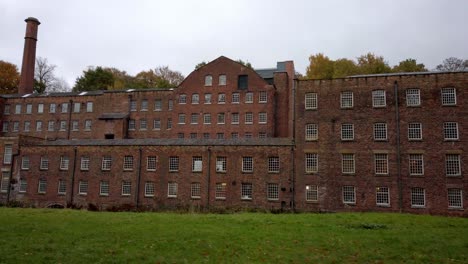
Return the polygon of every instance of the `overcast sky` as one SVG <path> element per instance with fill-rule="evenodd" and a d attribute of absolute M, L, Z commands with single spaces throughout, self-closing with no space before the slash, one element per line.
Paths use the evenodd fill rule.
<path fill-rule="evenodd" d="M 21 66 L 25 29 L 24 19 L 31 16 L 40 20 L 37 50 L 37 56 L 44 57 L 57 66 L 56 75 L 64 78 L 72 87 L 76 78 L 89 66 L 108 66 L 124 70 L 133 75 L 140 71 L 164 65 L 188 75 L 199 62 L 212 60 L 222 55 L 250 62 L 256 68 L 267 68 L 276 66 L 276 61 L 293 60 L 297 71 L 304 73 L 310 55 L 321 52 L 333 59 L 357 57 L 368 52 L 383 56 L 391 66 L 407 58 L 413 58 L 432 69 L 444 59 L 451 56 L 468 59 L 468 0 L 423 0 L 415 1 L 403 0 L 381 1 L 370 0 L 316 1 L 275 0 L 263 1 L 246 0 L 224 1 L 180 1 L 176 0 L 158 1 L 108 1 L 0 0 L 0 60 L 5 60 Z"/>

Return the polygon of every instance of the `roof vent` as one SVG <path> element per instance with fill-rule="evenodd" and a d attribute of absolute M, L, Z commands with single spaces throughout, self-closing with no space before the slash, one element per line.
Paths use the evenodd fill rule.
<path fill-rule="evenodd" d="M 136 90 L 134 89 L 130 89 L 126 90 L 126 92 L 132 92 Z"/>
<path fill-rule="evenodd" d="M 26 94 L 22 96 L 22 98 L 26 98 L 32 95 L 31 93 L 27 94 Z"/>
<path fill-rule="evenodd" d="M 78 94 L 81 96 L 86 95 L 88 92 L 84 91 L 86 92 L 82 92 Z"/>

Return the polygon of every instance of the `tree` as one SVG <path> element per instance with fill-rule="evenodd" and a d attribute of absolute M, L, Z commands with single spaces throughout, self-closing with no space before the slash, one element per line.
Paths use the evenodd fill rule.
<path fill-rule="evenodd" d="M 195 66 L 195 70 L 197 70 L 202 67 L 208 64 L 204 61 L 203 61 L 199 63 Z"/>
<path fill-rule="evenodd" d="M 164 87 L 158 87 L 161 88 L 171 88 L 176 87 L 184 80 L 184 76 L 178 71 L 174 71 L 168 68 L 170 67 L 167 66 L 160 66 L 155 68 L 154 73 L 155 71 L 156 76 L 159 76 L 162 80 L 166 81 L 169 85 Z"/>
<path fill-rule="evenodd" d="M 468 60 L 464 60 L 453 57 L 448 57 L 450 58 L 445 59 L 442 64 L 437 65 L 436 70 L 439 71 L 447 71 L 451 72 L 458 71 L 467 71 L 468 69 Z"/>
<path fill-rule="evenodd" d="M 415 59 L 410 59 L 412 58 L 401 61 L 400 61 L 398 65 L 395 65 L 392 70 L 392 71 L 397 73 L 400 72 L 424 72 L 428 71 L 425 67 L 425 65 L 423 64 L 418 64 Z"/>
<path fill-rule="evenodd" d="M 10 94 L 17 93 L 19 84 L 20 76 L 16 65 L 13 64 L 5 61 L 0 60 L 0 94 Z"/>
<path fill-rule="evenodd" d="M 333 78 L 343 78 L 347 76 L 355 75 L 359 73 L 359 70 L 355 62 L 351 60 L 344 58 L 335 61 L 333 65 Z"/>
<path fill-rule="evenodd" d="M 245 63 L 242 59 L 239 59 L 235 61 L 241 64 L 248 68 L 253 69 L 253 68 L 250 62 L 246 61 Z"/>
<path fill-rule="evenodd" d="M 308 78 L 319 79 L 329 79 L 333 78 L 334 72 L 334 62 L 328 57 L 321 53 L 319 53 L 315 55 L 310 55 L 309 60 L 310 63 L 306 70 L 306 75 Z"/>
<path fill-rule="evenodd" d="M 359 73 L 362 74 L 371 74 L 390 73 L 391 69 L 387 62 L 386 62 L 382 56 L 376 56 L 376 55 L 372 53 L 368 53 L 366 54 L 361 56 L 357 58 L 358 64 Z"/>
<path fill-rule="evenodd" d="M 56 70 L 56 65 L 50 64 L 48 62 L 47 58 L 37 57 L 36 60 L 35 70 L 34 74 L 35 82 L 34 91 L 38 93 L 42 93 L 49 89 L 53 83 L 57 80 L 56 76 L 54 74 L 55 68 Z"/>
<path fill-rule="evenodd" d="M 71 90 L 71 89 L 68 83 L 62 78 L 56 78 L 52 84 L 47 88 L 47 92 L 67 92 Z"/>
<path fill-rule="evenodd" d="M 110 86 L 109 89 L 114 90 L 118 90 L 130 88 L 136 88 L 134 82 L 135 84 L 135 78 L 127 73 L 126 71 L 122 71 L 116 68 L 110 67 L 112 68 L 104 68 L 104 70 L 110 72 L 113 76 L 114 81 L 111 88 Z"/>
<path fill-rule="evenodd" d="M 84 71 L 82 76 L 78 77 L 73 88 L 73 92 L 84 91 L 103 90 L 107 90 L 113 86 L 114 82 L 114 77 L 111 72 L 107 71 L 103 67 L 97 66 L 99 67 L 89 67 L 89 69 Z"/>

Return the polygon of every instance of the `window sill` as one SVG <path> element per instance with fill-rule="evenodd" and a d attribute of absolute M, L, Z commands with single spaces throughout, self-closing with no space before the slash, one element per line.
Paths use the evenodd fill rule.
<path fill-rule="evenodd" d="M 343 173 L 342 171 L 342 176 L 356 176 L 356 175 L 355 171 L 354 173 Z"/>
<path fill-rule="evenodd" d="M 176 199 L 178 197 L 176 196 L 169 196 L 166 198 L 171 199 Z"/>
<path fill-rule="evenodd" d="M 463 178 L 463 176 L 461 175 L 446 175 L 447 178 Z"/>
<path fill-rule="evenodd" d="M 241 201 L 252 201 L 252 198 L 241 198 Z"/>
<path fill-rule="evenodd" d="M 106 194 L 101 194 L 98 196 L 103 197 L 108 197 L 110 195 Z"/>
<path fill-rule="evenodd" d="M 143 197 L 148 198 L 154 198 L 154 195 L 146 195 Z"/>
<path fill-rule="evenodd" d="M 380 208 L 391 208 L 391 206 L 390 205 L 386 205 L 382 204 L 381 205 L 379 204 L 375 205 Z"/>
<path fill-rule="evenodd" d="M 422 174 L 410 174 L 409 176 L 412 178 L 424 178 L 424 175 Z"/>
<path fill-rule="evenodd" d="M 375 174 L 376 177 L 386 177 L 390 176 L 388 173 L 386 174 Z"/>
<path fill-rule="evenodd" d="M 306 201 L 307 204 L 318 204 L 318 201 Z"/>
<path fill-rule="evenodd" d="M 423 206 L 413 206 L 412 204 L 411 208 L 414 209 L 424 209 L 427 207 Z"/>
<path fill-rule="evenodd" d="M 424 140 L 420 139 L 408 139 L 409 142 L 421 142 Z"/>
<path fill-rule="evenodd" d="M 464 208 L 460 207 L 461 208 L 455 207 L 449 207 L 448 210 L 453 211 L 464 211 Z"/>
<path fill-rule="evenodd" d="M 201 197 L 191 197 L 192 200 L 201 200 Z"/>
<path fill-rule="evenodd" d="M 457 142 L 461 140 L 458 139 L 444 139 L 444 142 Z"/>
<path fill-rule="evenodd" d="M 216 198 L 215 199 L 215 200 L 224 201 L 226 200 L 226 198 L 222 198 L 218 197 Z"/>
<path fill-rule="evenodd" d="M 252 174 L 255 172 L 251 171 L 243 171 L 240 173 L 245 174 Z"/>

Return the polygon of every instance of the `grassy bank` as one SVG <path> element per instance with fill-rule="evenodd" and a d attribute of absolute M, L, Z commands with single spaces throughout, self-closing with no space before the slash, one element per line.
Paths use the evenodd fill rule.
<path fill-rule="evenodd" d="M 252 213 L 244 213 L 228 215 L 204 214 L 145 213 L 118 213 L 59 210 L 0 208 L 0 263 L 91 263 L 100 262 L 123 263 L 197 263 L 201 262 L 216 263 L 308 263 L 312 262 L 327 263 L 468 263 L 468 219 L 398 214 L 364 213 L 314 214 L 287 214 L 279 215 Z"/>

